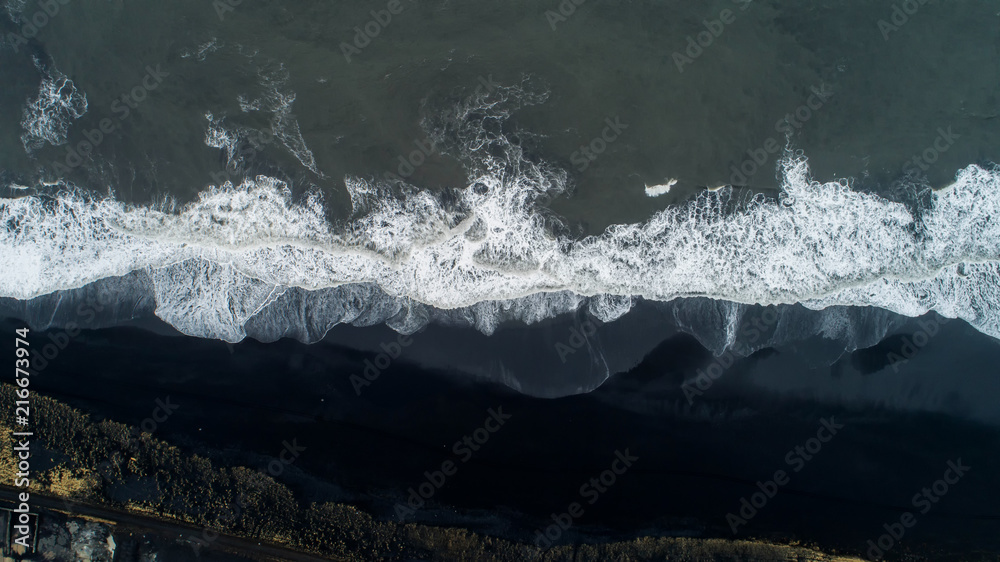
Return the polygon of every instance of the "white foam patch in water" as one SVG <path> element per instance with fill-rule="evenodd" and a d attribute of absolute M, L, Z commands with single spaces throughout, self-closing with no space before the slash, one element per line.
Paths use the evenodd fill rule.
<path fill-rule="evenodd" d="M 218 43 L 215 37 L 199 47 L 196 53 L 188 52 L 181 55 L 184 59 L 194 56 L 198 61 L 204 61 L 210 55 L 220 50 L 233 51 L 246 58 L 256 70 L 261 90 L 254 95 L 243 93 L 236 97 L 242 113 L 259 112 L 271 113 L 270 126 L 266 132 L 245 127 L 228 128 L 224 125 L 225 115 L 213 116 L 210 111 L 206 116 L 210 122 L 206 133 L 206 144 L 218 148 L 226 148 L 231 164 L 240 162 L 235 155 L 241 141 L 256 138 L 277 139 L 300 164 L 318 176 L 324 177 L 318 168 L 314 155 L 305 142 L 300 126 L 292 111 L 297 94 L 286 87 L 290 75 L 284 64 L 260 56 L 259 51 L 240 44 L 229 46 Z M 257 150 L 261 149 L 260 143 L 251 140 Z"/>
<path fill-rule="evenodd" d="M 11 22 L 21 25 L 24 24 L 20 20 L 28 0 L 8 0 L 4 4 L 5 9 L 9 17 Z"/>
<path fill-rule="evenodd" d="M 671 189 L 679 181 L 675 179 L 669 179 L 667 183 L 650 186 L 649 185 L 645 186 L 645 192 L 648 197 L 656 197 L 668 193 Z"/>
<path fill-rule="evenodd" d="M 225 122 L 225 118 L 217 118 L 210 112 L 205 115 L 208 122 L 204 141 L 207 146 L 223 150 L 226 156 L 226 171 L 233 173 L 244 173 L 250 161 L 261 154 L 267 146 L 275 141 L 275 134 L 270 130 L 259 130 L 247 127 L 229 125 Z"/>
<path fill-rule="evenodd" d="M 198 46 L 195 51 L 186 51 L 181 54 L 181 58 L 190 58 L 194 57 L 197 61 L 201 62 L 205 61 L 208 55 L 220 49 L 220 46 L 217 39 L 214 37 L 208 41 Z"/>
<path fill-rule="evenodd" d="M 297 94 L 284 88 L 288 78 L 287 70 L 280 63 L 276 69 L 261 68 L 258 72 L 261 85 L 264 89 L 264 94 L 260 98 L 249 99 L 243 95 L 238 99 L 242 112 L 267 111 L 272 113 L 271 129 L 282 144 L 302 165 L 317 175 L 322 175 L 319 171 L 313 154 L 306 144 L 301 132 L 299 124 L 292 113 L 292 108 Z"/>
<path fill-rule="evenodd" d="M 944 316 L 962 318 L 992 337 L 1000 337 L 1000 220 L 1000 174 L 974 165 L 961 170 L 951 188 L 934 193 L 918 222 L 903 205 L 851 190 L 847 184 L 811 182 L 805 159 L 787 159 L 781 202 L 757 198 L 734 211 L 727 209 L 729 190 L 703 194 L 687 205 L 662 211 L 645 223 L 613 226 L 600 236 L 577 240 L 552 236 L 524 199 L 525 192 L 537 189 L 528 176 L 478 176 L 460 195 L 460 203 L 449 209 L 425 191 L 400 198 L 372 198 L 370 212 L 336 233 L 325 220 L 322 201 L 315 196 L 294 204 L 284 184 L 270 178 L 212 189 L 177 213 L 128 206 L 112 200 L 93 200 L 67 191 L 48 201 L 34 196 L 0 201 L 0 263 L 17 264 L 0 272 L 0 296 L 27 299 L 141 269 L 149 271 L 155 288 L 158 315 L 185 333 L 234 341 L 242 337 L 245 322 L 291 286 L 312 290 L 349 284 L 374 283 L 390 296 L 446 310 L 470 307 L 485 315 L 511 315 L 530 323 L 579 306 L 585 296 L 605 295 L 590 304 L 597 316 L 610 320 L 626 313 L 635 297 L 661 301 L 696 295 L 738 303 L 873 306 L 914 317 L 933 309 Z M 356 192 L 376 189 L 356 178 Z M 475 323 L 488 331 L 497 324 L 488 320 Z"/>
<path fill-rule="evenodd" d="M 28 100 L 23 113 L 22 127 L 25 131 L 20 138 L 28 155 L 43 146 L 47 142 L 54 146 L 65 144 L 68 139 L 68 129 L 73 120 L 78 119 L 86 113 L 88 106 L 86 95 L 78 90 L 71 80 L 54 68 L 45 69 L 38 95 L 34 100 Z M 42 68 L 36 58 L 36 67 Z"/>

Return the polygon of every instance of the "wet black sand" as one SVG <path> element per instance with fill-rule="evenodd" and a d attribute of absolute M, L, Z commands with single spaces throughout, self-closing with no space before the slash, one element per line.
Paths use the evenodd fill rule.
<path fill-rule="evenodd" d="M 911 496 L 941 477 L 949 462 L 959 458 L 972 469 L 912 528 L 892 556 L 908 551 L 952 553 L 996 551 L 998 515 L 991 500 L 997 496 L 997 428 L 959 416 L 899 410 L 861 403 L 842 404 L 741 387 L 743 381 L 777 354 L 769 350 L 737 363 L 690 407 L 679 386 L 686 372 L 709 365 L 712 357 L 687 335 L 667 340 L 634 371 L 616 377 L 592 393 L 555 400 L 536 399 L 452 373 L 426 371 L 398 359 L 358 396 L 349 378 L 375 356 L 328 342 L 307 346 L 285 340 L 267 345 L 249 341 L 233 346 L 193 338 L 156 336 L 133 327 L 84 332 L 33 380 L 34 389 L 102 417 L 139 425 L 166 396 L 179 407 L 153 434 L 196 452 L 226 450 L 219 461 L 266 466 L 292 438 L 307 450 L 278 479 L 309 500 L 347 501 L 388 520 L 397 520 L 396 503 L 426 480 L 423 472 L 438 470 L 447 459 L 458 463 L 458 469 L 422 509 L 406 516 L 414 522 L 460 526 L 527 542 L 576 500 L 586 511 L 559 541 L 597 541 L 641 535 L 792 538 L 856 554 L 911 506 Z M 725 518 L 780 468 L 789 472 L 791 480 L 734 536 Z M 640 458 L 592 506 L 580 498 L 579 486 L 611 467 L 618 450 Z M 454 443 L 482 426 L 492 407 L 511 417 L 466 463 L 451 449 Z M 795 447 L 816 436 L 823 418 L 845 427 L 796 473 L 785 457 Z M 830 370 L 802 377 L 832 377 Z"/>

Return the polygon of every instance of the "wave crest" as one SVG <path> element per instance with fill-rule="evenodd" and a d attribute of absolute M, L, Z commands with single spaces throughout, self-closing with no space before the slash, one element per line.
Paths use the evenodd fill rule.
<path fill-rule="evenodd" d="M 946 317 L 964 319 L 984 333 L 999 338 L 1000 229 L 1000 171 L 972 165 L 960 171 L 951 186 L 929 194 L 918 208 L 852 189 L 850 182 L 813 182 L 805 157 L 788 153 L 780 164 L 784 187 L 778 200 L 760 195 L 738 202 L 730 188 L 704 192 L 688 203 L 661 211 L 643 223 L 614 225 L 601 235 L 578 239 L 559 233 L 539 202 L 568 190 L 567 172 L 526 155 L 520 132 L 508 133 L 502 123 L 518 105 L 545 100 L 502 88 L 478 95 L 424 124 L 433 140 L 467 163 L 470 175 L 466 188 L 437 195 L 410 186 L 346 177 L 357 217 L 337 228 L 326 220 L 323 200 L 315 193 L 295 202 L 284 182 L 267 176 L 212 188 L 180 210 L 129 206 L 111 199 L 94 199 L 68 189 L 53 196 L 0 200 L 0 261 L 18 265 L 0 273 L 0 296 L 25 300 L 143 271 L 159 317 L 188 334 L 238 342 L 253 324 L 255 337 L 267 339 L 289 335 L 311 342 L 334 322 L 385 323 L 410 333 L 431 321 L 472 325 L 489 334 L 506 321 L 535 322 L 585 306 L 598 318 L 611 321 L 627 313 L 638 300 L 666 303 L 679 298 L 703 297 L 740 305 L 801 305 L 818 311 L 830 307 L 876 307 L 907 316 L 919 316 L 933 310 Z M 331 321 L 316 320 L 312 307 Z M 835 322 L 818 329 L 835 333 Z"/>

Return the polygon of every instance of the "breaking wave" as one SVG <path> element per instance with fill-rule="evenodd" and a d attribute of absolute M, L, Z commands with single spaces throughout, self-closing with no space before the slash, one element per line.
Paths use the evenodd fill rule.
<path fill-rule="evenodd" d="M 811 333 L 841 340 L 847 348 L 882 337 L 893 322 L 851 319 L 850 307 L 873 307 L 911 318 L 933 311 L 945 317 L 963 319 L 983 333 L 1000 339 L 1000 170 L 972 164 L 959 172 L 950 187 L 924 194 L 921 205 L 908 205 L 852 189 L 851 182 L 813 182 L 805 156 L 788 153 L 781 164 L 781 197 L 736 197 L 731 188 L 704 192 L 690 202 L 659 212 L 643 223 L 614 225 L 598 236 L 575 238 L 555 227 L 542 202 L 567 188 L 567 174 L 557 167 L 531 158 L 496 125 L 509 115 L 509 92 L 502 90 L 467 101 L 425 123 L 433 140 L 468 164 L 469 178 L 466 188 L 438 195 L 401 184 L 346 177 L 356 216 L 341 226 L 328 222 L 322 197 L 313 193 L 296 202 L 285 184 L 268 176 L 212 188 L 181 209 L 130 206 L 112 199 L 93 197 L 69 186 L 55 195 L 0 199 L 0 262 L 10 264 L 0 274 L 0 305 L 78 294 L 85 286 L 116 295 L 113 322 L 128 320 L 146 308 L 185 334 L 234 342 L 248 336 L 267 341 L 286 336 L 316 342 L 336 323 L 383 324 L 410 334 L 430 322 L 472 326 L 489 335 L 505 322 L 533 323 L 584 308 L 604 323 L 623 316 L 639 301 L 696 303 L 673 310 L 673 323 L 706 339 L 716 352 L 739 344 L 737 322 L 750 305 L 793 305 L 818 312 Z M 706 301 L 724 304 L 723 322 L 712 325 L 717 335 L 706 334 L 683 310 L 704 310 Z M 50 323 L 72 313 L 51 314 Z"/>

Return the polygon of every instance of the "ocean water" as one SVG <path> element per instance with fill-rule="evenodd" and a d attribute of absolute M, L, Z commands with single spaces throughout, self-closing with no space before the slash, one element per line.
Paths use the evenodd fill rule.
<path fill-rule="evenodd" d="M 891 4 L 788 7 L 766 2 L 717 3 L 685 8 L 670 2 L 596 3 L 569 9 L 511 3 L 485 8 L 404 2 L 385 9 L 327 3 L 265 6 L 191 3 L 160 8 L 111 2 L 67 4 L 50 17 L 27 5 L 7 26 L 5 114 L 11 123 L 2 155 L 7 187 L 3 259 L 20 265 L 1 280 L 3 297 L 25 300 L 135 273 L 156 301 L 155 314 L 189 335 L 239 341 L 251 319 L 267 318 L 253 335 L 264 340 L 304 331 L 299 318 L 292 318 L 290 289 L 306 310 L 340 307 L 361 290 L 366 304 L 325 323 L 387 321 L 409 334 L 436 316 L 457 317 L 487 333 L 506 320 L 532 322 L 586 306 L 603 322 L 622 316 L 637 298 L 661 302 L 695 296 L 739 304 L 878 307 L 910 317 L 933 311 L 968 321 L 986 334 L 1000 334 L 995 315 L 997 172 L 991 161 L 996 132 L 996 65 L 986 57 L 996 40 L 996 13 L 981 3 L 923 4 L 899 26 Z M 961 66 L 950 61 L 963 46 L 969 54 Z M 937 51 L 947 36 L 949 56 Z"/>
<path fill-rule="evenodd" d="M 1000 7 L 990 2 L 955 0 L 792 2 L 782 0 L 490 2 L 456 1 L 95 1 L 7 1 L 0 30 L 0 314 L 42 329 L 139 327 L 159 333 L 227 342 L 331 344 L 375 354 L 393 337 L 414 337 L 409 361 L 543 399 L 588 394 L 647 364 L 668 365 L 705 352 L 724 370 L 743 358 L 769 367 L 747 375 L 741 401 L 757 391 L 850 408 L 886 408 L 996 425 L 994 363 L 1000 328 Z M 689 369 L 669 384 L 685 392 L 704 375 Z M 664 357 L 663 343 L 672 339 L 686 343 Z M 961 349 L 964 362 L 949 359 L 948 349 Z"/>

